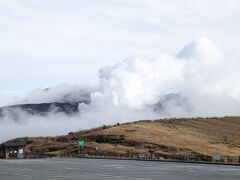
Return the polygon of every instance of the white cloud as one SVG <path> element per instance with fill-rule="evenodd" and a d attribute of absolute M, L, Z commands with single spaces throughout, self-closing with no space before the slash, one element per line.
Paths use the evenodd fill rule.
<path fill-rule="evenodd" d="M 16 131 L 15 135 L 51 135 L 54 133 L 66 133 L 71 130 L 76 130 L 80 128 L 89 128 L 104 124 L 113 124 L 119 122 L 124 122 L 142 119 L 150 119 L 176 117 L 219 116 L 239 115 L 240 101 L 240 87 L 238 83 L 240 62 L 238 58 L 220 51 L 215 44 L 205 37 L 202 37 L 185 46 L 176 56 L 165 53 L 161 53 L 157 56 L 149 58 L 135 58 L 123 61 L 115 65 L 102 68 L 99 73 L 99 86 L 92 88 L 82 86 L 70 85 L 61 85 L 48 90 L 38 90 L 36 89 L 25 95 L 24 99 L 17 103 L 32 103 L 55 102 L 69 101 L 77 102 L 83 100 L 90 100 L 90 104 L 79 103 L 80 113 L 70 117 L 66 115 L 62 114 L 49 113 L 46 117 L 35 115 L 30 115 L 20 111 L 14 111 L 13 113 L 5 112 L 6 116 L 0 120 L 1 126 L 1 132 L 3 132 L 3 138 L 9 137 L 5 129 L 11 124 Z M 23 131 L 26 129 L 36 129 L 36 124 L 45 123 L 37 126 L 49 128 L 43 132 L 36 130 Z"/>
<path fill-rule="evenodd" d="M 65 87 L 61 90 L 53 91 L 59 96 L 65 91 L 77 89 L 87 84 L 97 87 L 97 92 L 92 93 L 94 114 L 87 105 L 84 116 L 89 118 L 104 117 L 104 112 L 107 118 L 101 122 L 113 122 L 114 114 L 123 120 L 125 116 L 120 116 L 124 112 L 129 112 L 130 120 L 137 118 L 158 117 L 148 111 L 151 106 L 159 100 L 164 100 L 164 96 L 168 93 L 181 93 L 181 101 L 185 102 L 184 106 L 178 106 L 171 108 L 177 102 L 173 101 L 165 102 L 164 116 L 219 115 L 227 115 L 238 114 L 240 90 L 238 83 L 239 71 L 240 25 L 237 21 L 240 17 L 240 2 L 236 0 L 214 0 L 210 1 L 172 0 L 168 1 L 156 0 L 131 0 L 113 1 L 109 0 L 99 1 L 55 0 L 49 1 L 19 0 L 2 0 L 0 6 L 0 106 L 21 102 L 29 91 L 32 91 L 30 100 L 36 102 L 58 98 L 54 96 L 44 98 L 33 90 L 51 87 L 56 87 L 60 84 L 73 84 L 69 88 Z M 176 56 L 177 52 L 182 49 L 182 45 L 203 36 L 208 38 L 201 38 L 187 46 Z M 109 68 L 102 69 L 100 75 L 100 84 L 98 88 L 98 69 L 109 64 Z M 113 113 L 103 111 L 100 107 L 103 102 Z M 147 112 L 138 112 L 147 107 Z M 119 61 L 126 60 L 114 66 Z M 214 43 L 207 39 L 211 39 Z"/>
<path fill-rule="evenodd" d="M 197 2 L 188 0 L 178 1 L 170 0 L 172 1 L 145 0 L 139 1 L 113 1 L 109 0 L 103 1 L 66 1 L 60 0 L 46 1 L 22 0 L 24 1 L 10 0 L 0 1 L 0 93 L 5 95 L 16 91 L 22 92 L 37 88 L 53 86 L 64 83 L 74 83 L 89 82 L 96 85 L 98 69 L 103 66 L 113 64 L 129 57 L 142 56 L 150 56 L 158 54 L 163 50 L 174 54 L 184 44 L 203 35 L 215 41 L 220 47 L 229 51 L 238 52 L 240 41 L 239 33 L 240 25 L 236 22 L 240 15 L 240 5 L 239 1 L 228 0 L 199 1 Z M 1 105 L 7 104 L 9 102 L 1 102 Z"/>

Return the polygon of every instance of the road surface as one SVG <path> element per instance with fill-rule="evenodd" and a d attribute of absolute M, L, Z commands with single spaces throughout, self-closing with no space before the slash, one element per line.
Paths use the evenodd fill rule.
<path fill-rule="evenodd" d="M 0 179 L 3 180 L 16 180 L 49 179 L 65 179 L 63 180 L 72 179 L 91 180 L 95 179 L 108 180 L 106 179 L 123 180 L 127 179 L 144 180 L 203 180 L 207 179 L 212 180 L 240 180 L 240 166 L 209 165 L 203 164 L 191 164 L 185 163 L 163 162 L 140 161 L 122 160 L 80 159 L 62 158 L 64 159 L 18 160 L 0 160 Z"/>

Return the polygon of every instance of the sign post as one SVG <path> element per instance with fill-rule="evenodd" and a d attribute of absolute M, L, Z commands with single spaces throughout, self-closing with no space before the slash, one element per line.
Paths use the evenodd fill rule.
<path fill-rule="evenodd" d="M 80 155 L 82 151 L 82 156 L 84 152 L 85 141 L 83 140 L 79 140 L 77 141 L 78 147 L 78 154 Z"/>
<path fill-rule="evenodd" d="M 96 147 L 96 156 L 98 156 L 99 144 L 97 142 Z"/>

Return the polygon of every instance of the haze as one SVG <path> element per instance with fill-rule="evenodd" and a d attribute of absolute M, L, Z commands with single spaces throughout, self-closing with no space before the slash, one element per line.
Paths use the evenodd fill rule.
<path fill-rule="evenodd" d="M 78 129 L 95 127 L 99 125 L 131 121 L 141 119 L 148 119 L 174 117 L 217 116 L 239 115 L 240 101 L 240 86 L 238 82 L 240 75 L 240 57 L 239 53 L 240 45 L 240 25 L 237 21 L 240 17 L 240 2 L 236 0 L 189 1 L 183 0 L 158 1 L 153 0 L 113 1 L 109 0 L 101 1 L 65 1 L 61 0 L 45 1 L 22 0 L 24 1 L 2 0 L 0 6 L 0 106 L 23 103 L 38 103 L 58 100 L 65 92 L 89 92 L 91 100 L 91 105 L 80 104 L 81 113 L 71 117 L 61 114 L 50 114 L 46 117 L 33 116 L 20 112 L 20 120 L 16 122 L 8 116 L 0 120 L 0 130 L 3 140 L 17 136 L 36 135 L 55 135 Z M 51 92 L 47 94 L 42 94 L 42 89 L 51 88 Z M 14 134 L 9 133 L 10 127 L 14 130 Z"/>

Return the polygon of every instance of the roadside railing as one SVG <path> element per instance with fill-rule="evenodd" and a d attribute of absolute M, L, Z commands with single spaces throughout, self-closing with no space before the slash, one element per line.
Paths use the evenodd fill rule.
<path fill-rule="evenodd" d="M 170 154 L 166 155 L 152 154 L 142 154 L 144 153 L 136 154 L 123 154 L 111 153 L 107 154 L 103 153 L 94 154 L 87 153 L 79 155 L 79 157 L 94 158 L 113 159 L 124 159 L 143 160 L 158 160 L 165 161 L 163 160 L 170 161 L 174 161 L 193 162 L 211 162 L 220 163 L 239 164 L 240 166 L 240 156 L 221 156 L 220 160 L 213 160 L 213 158 L 212 156 L 208 156 L 189 154 Z"/>
<path fill-rule="evenodd" d="M 191 154 L 160 154 L 134 153 L 104 153 L 100 152 L 96 153 L 89 152 L 85 152 L 80 154 L 72 153 L 64 153 L 57 157 L 80 157 L 88 158 L 107 159 L 118 159 L 147 160 L 152 160 L 171 161 L 192 162 L 211 162 L 220 163 L 239 164 L 240 166 L 240 156 L 221 156 L 220 160 L 213 160 L 212 156 L 199 155 Z M 29 154 L 25 154 L 25 158 L 29 159 L 42 158 L 47 158 L 56 157 L 56 156 L 51 155 L 43 153 L 27 153 Z"/>

